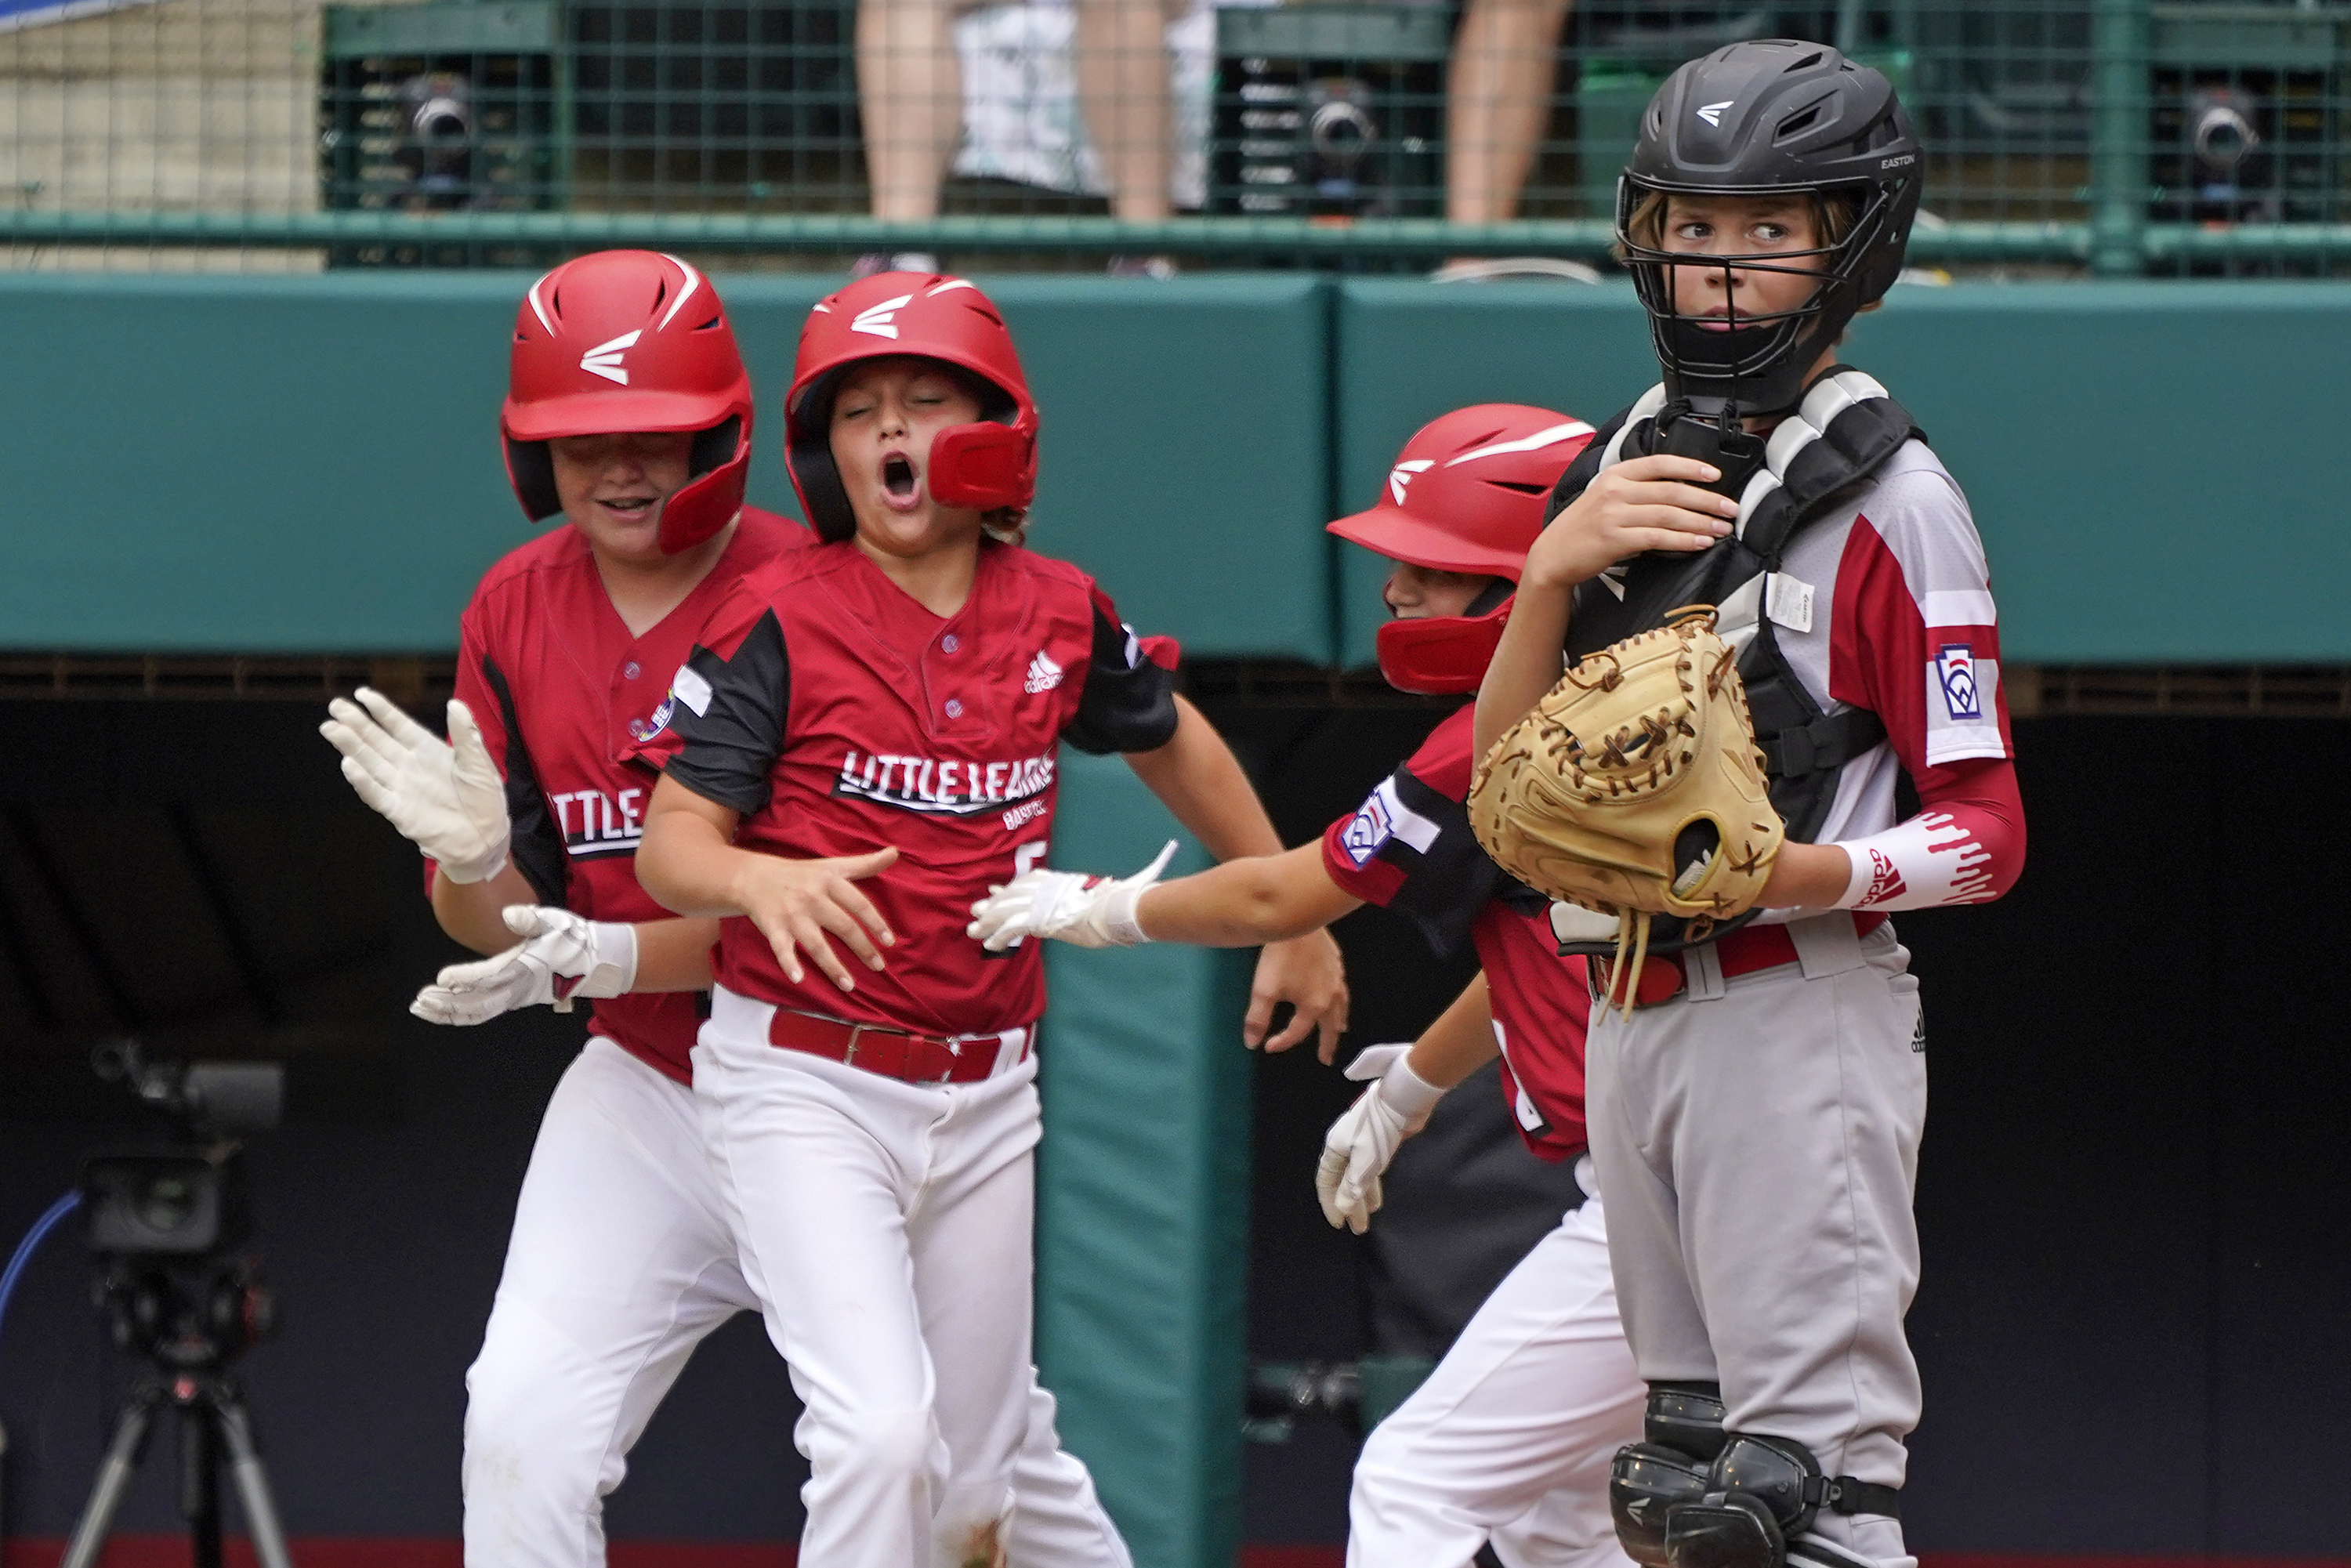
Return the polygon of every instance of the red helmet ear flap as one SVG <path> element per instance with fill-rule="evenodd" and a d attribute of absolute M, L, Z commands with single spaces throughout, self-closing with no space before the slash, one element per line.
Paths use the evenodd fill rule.
<path fill-rule="evenodd" d="M 983 510 L 1028 506 L 1035 494 L 1035 431 L 988 422 L 950 427 L 933 437 L 926 484 L 935 501 L 946 506 Z"/>
<path fill-rule="evenodd" d="M 747 416 L 734 416 L 696 435 L 691 465 L 698 476 L 667 499 L 664 506 L 657 534 L 659 548 L 666 554 L 676 554 L 703 543 L 731 523 L 741 510 L 747 486 L 748 461 L 751 450 L 750 419 Z"/>
<path fill-rule="evenodd" d="M 1375 635 L 1376 660 L 1384 678 L 1395 689 L 1422 695 L 1443 695 L 1476 692 L 1499 645 L 1510 611 L 1507 596 L 1499 607 L 1486 613 L 1451 617 L 1391 620 L 1380 625 Z"/>

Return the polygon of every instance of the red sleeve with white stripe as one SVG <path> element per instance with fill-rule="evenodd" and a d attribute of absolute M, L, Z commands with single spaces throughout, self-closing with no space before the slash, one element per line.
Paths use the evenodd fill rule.
<path fill-rule="evenodd" d="M 1844 842 L 1855 870 L 1840 907 L 1891 911 L 1990 902 L 2004 894 L 2022 872 L 2026 844 L 2023 814 L 2013 768 L 2010 721 L 2000 677 L 1997 617 L 1982 548 L 1963 500 L 1945 475 L 1915 469 L 1883 483 L 1855 522 L 1838 569 L 1830 657 L 1831 695 L 1879 714 L 1895 753 L 1917 787 L 1922 809 L 1917 816 L 1881 832 Z"/>

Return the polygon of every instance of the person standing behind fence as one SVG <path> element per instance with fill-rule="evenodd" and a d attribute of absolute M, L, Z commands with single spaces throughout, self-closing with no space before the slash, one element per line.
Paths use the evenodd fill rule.
<path fill-rule="evenodd" d="M 954 21 L 977 7 L 977 0 L 860 0 L 855 57 L 873 217 L 914 222 L 937 216 L 943 181 L 964 131 L 962 68 L 954 36 Z M 1108 181 L 1113 215 L 1142 223 L 1165 220 L 1172 212 L 1169 192 L 1173 120 L 1165 28 L 1185 7 L 1161 0 L 1076 0 L 1076 78 L 1083 120 Z M 861 256 L 855 274 L 862 277 L 886 268 L 930 271 L 935 258 L 912 252 Z M 1113 273 L 1162 276 L 1172 270 L 1163 262 L 1120 257 L 1112 264 Z"/>

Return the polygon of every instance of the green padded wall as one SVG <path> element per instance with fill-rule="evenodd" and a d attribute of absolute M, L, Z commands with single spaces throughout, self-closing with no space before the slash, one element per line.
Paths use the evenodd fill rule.
<path fill-rule="evenodd" d="M 2351 417 L 2351 386 L 2339 369 L 2351 346 L 2351 287 L 2337 284 L 2177 282 L 1902 287 L 1853 329 L 1846 357 L 1880 378 L 1919 420 L 1966 490 L 1992 562 L 2006 658 L 2025 663 L 2333 662 L 2351 660 L 2351 618 L 2341 613 L 2338 585 L 2351 575 L 2351 465 L 2340 433 Z M 1350 507 L 1366 505 L 1401 442 L 1427 418 L 1470 401 L 1526 401 L 1600 421 L 1655 380 L 1642 319 L 1628 287 L 1440 287 L 1416 281 L 1345 284 L 1338 325 L 1343 400 L 1337 439 L 1343 495 Z M 1371 660 L 1380 567 L 1363 551 L 1344 546 L 1342 654 L 1351 664 Z"/>
<path fill-rule="evenodd" d="M 0 385 L 0 451 L 13 487 L 5 522 L 15 569 L 0 580 L 0 647 L 162 652 L 424 652 L 454 645 L 456 613 L 486 566 L 528 536 L 505 482 L 495 433 L 508 330 L 527 275 L 349 273 L 301 277 L 17 275 L 0 277 L 0 314 L 18 371 Z M 1008 279 L 994 287 L 1020 342 L 1045 417 L 1036 545 L 1094 570 L 1139 629 L 1173 633 L 1201 653 L 1328 659 L 1332 639 L 1320 540 L 1327 455 L 1327 299 L 1314 281 L 1279 277 L 1139 285 L 1106 279 Z M 752 500 L 796 516 L 779 457 L 780 402 L 802 318 L 831 279 L 769 276 L 721 280 L 761 395 Z M 1204 560 L 1245 572 L 1255 586 L 1245 599 Z"/>
<path fill-rule="evenodd" d="M 1039 1207 L 1038 1353 L 1044 1383 L 1059 1396 L 1063 1441 L 1092 1468 L 1102 1498 L 1127 1537 L 1139 1568 L 1230 1568 L 1239 1542 L 1240 1416 L 1244 1393 L 1250 1071 L 1239 1032 L 1252 955 L 1158 946 L 1092 952 L 1055 944 L 1048 952 L 1050 997 L 1040 1063 L 1045 1111 Z M 1051 863 L 1068 869 L 1124 873 L 1144 863 L 1178 828 L 1121 760 L 1065 752 Z M 1170 875 L 1203 868 L 1207 859 L 1188 840 Z"/>

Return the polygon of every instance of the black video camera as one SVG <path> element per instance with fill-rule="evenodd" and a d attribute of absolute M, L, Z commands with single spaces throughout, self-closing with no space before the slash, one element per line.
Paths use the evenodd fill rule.
<path fill-rule="evenodd" d="M 99 1151 L 86 1162 L 80 1185 L 89 1248 L 102 1262 L 97 1300 L 118 1347 L 175 1370 L 218 1368 L 273 1332 L 275 1302 L 252 1260 L 235 1254 L 250 1234 L 249 1190 L 240 1138 L 277 1125 L 283 1105 L 283 1067 L 277 1063 L 148 1061 L 136 1041 L 116 1040 L 97 1047 L 91 1063 L 100 1078 L 125 1083 L 139 1099 L 169 1118 L 176 1136 L 147 1146 Z"/>
<path fill-rule="evenodd" d="M 150 1063 L 136 1041 L 114 1040 L 95 1049 L 91 1063 L 100 1079 L 124 1082 L 140 1100 L 171 1118 L 181 1136 L 158 1146 L 99 1152 L 85 1164 L 81 1186 L 90 1250 L 113 1257 L 195 1260 L 217 1256 L 244 1242 L 249 1231 L 248 1191 L 238 1137 L 276 1127 L 283 1106 L 283 1066 L 274 1062 Z"/>

